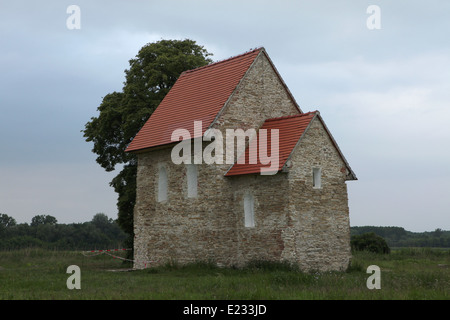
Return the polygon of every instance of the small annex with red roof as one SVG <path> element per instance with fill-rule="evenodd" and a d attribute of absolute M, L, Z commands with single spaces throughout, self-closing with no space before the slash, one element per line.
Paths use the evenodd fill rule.
<path fill-rule="evenodd" d="M 144 261 L 176 261 L 183 263 L 205 259 L 221 265 L 243 265 L 253 260 L 289 261 L 298 264 L 304 270 L 344 270 L 351 259 L 348 198 L 346 181 L 357 179 L 318 111 L 303 113 L 264 48 L 258 48 L 237 56 L 183 73 L 125 151 L 137 154 L 138 160 L 136 201 L 134 217 L 135 240 L 134 244 L 135 268 L 145 267 Z"/>

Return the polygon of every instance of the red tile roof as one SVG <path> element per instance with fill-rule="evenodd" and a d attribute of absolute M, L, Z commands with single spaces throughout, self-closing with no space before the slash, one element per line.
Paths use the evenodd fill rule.
<path fill-rule="evenodd" d="M 257 141 L 260 142 L 260 135 L 261 129 L 267 129 L 267 156 L 272 159 L 272 148 L 275 153 L 271 163 L 275 163 L 278 159 L 278 165 L 274 171 L 278 171 L 281 170 L 292 151 L 312 120 L 318 113 L 317 111 L 307 113 L 270 119 L 267 119 L 257 133 Z M 239 159 L 225 175 L 226 176 L 230 176 L 256 173 L 261 174 L 261 168 L 269 168 L 272 164 L 262 164 L 259 158 L 255 161 L 254 157 L 249 159 L 250 148 L 248 146 L 243 154 Z M 271 133 L 273 129 L 278 129 L 279 140 L 278 145 L 272 145 L 271 140 Z M 252 154 L 259 155 L 259 150 L 260 146 L 258 142 L 257 151 Z M 276 149 L 278 146 L 278 157 L 276 157 L 277 154 Z M 257 162 L 254 164 L 250 163 L 252 162 Z"/>
<path fill-rule="evenodd" d="M 133 140 L 127 147 L 126 152 L 135 151 L 172 143 L 171 136 L 174 130 L 180 128 L 189 130 L 191 138 L 195 138 L 194 133 L 194 121 L 202 121 L 202 135 L 214 120 L 253 62 L 263 48 L 259 48 L 243 54 L 199 68 L 183 72 L 174 85 Z"/>

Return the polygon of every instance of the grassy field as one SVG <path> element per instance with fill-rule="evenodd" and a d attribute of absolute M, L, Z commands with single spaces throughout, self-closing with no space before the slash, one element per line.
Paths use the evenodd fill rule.
<path fill-rule="evenodd" d="M 0 300 L 43 300 L 54 299 L 58 300 L 99 299 L 169 299 L 173 300 L 200 299 L 242 300 L 303 299 L 362 299 L 366 300 L 379 299 L 435 299 L 448 300 L 450 296 L 450 250 L 425 249 L 395 249 L 388 255 L 380 255 L 363 252 L 355 253 L 350 271 L 345 272 L 303 273 L 286 264 L 255 263 L 243 269 L 219 268 L 209 264 L 197 263 L 185 266 L 169 265 L 137 271 L 125 271 L 129 266 L 123 264 L 121 260 L 105 255 L 86 257 L 79 252 L 53 251 L 38 249 L 30 249 L 0 252 Z M 378 265 L 381 270 L 381 289 L 369 290 L 366 285 L 367 278 L 371 275 L 365 272 L 369 265 Z M 68 290 L 66 283 L 71 274 L 66 273 L 68 265 L 78 265 L 81 271 L 81 289 Z"/>

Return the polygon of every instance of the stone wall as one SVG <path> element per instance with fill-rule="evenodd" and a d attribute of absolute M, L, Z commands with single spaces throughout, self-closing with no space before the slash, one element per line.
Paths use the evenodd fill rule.
<path fill-rule="evenodd" d="M 203 165 L 197 165 L 198 173 L 197 198 L 191 198 L 187 197 L 187 169 L 185 164 L 175 165 L 170 159 L 171 148 L 167 148 L 152 152 L 140 154 L 138 160 L 137 198 L 135 209 L 135 261 L 154 261 L 161 263 L 176 261 L 182 263 L 200 260 L 211 260 L 227 264 L 233 264 L 235 240 L 234 231 L 234 219 L 229 216 L 229 210 L 232 199 L 222 175 L 217 175 L 215 166 Z M 158 202 L 157 195 L 158 167 L 164 165 L 168 175 L 168 197 L 166 201 Z M 143 263 L 137 263 L 134 267 L 139 268 L 143 267 Z"/>
<path fill-rule="evenodd" d="M 261 260 L 278 261 L 282 260 L 282 255 L 285 245 L 283 237 L 283 231 L 288 226 L 290 218 L 288 209 L 289 193 L 289 183 L 287 174 L 281 172 L 275 175 L 263 176 L 258 174 L 230 177 L 226 179 L 232 180 L 232 188 L 234 204 L 233 208 L 236 218 L 237 245 L 236 252 L 238 259 L 237 265 L 242 265 L 252 260 Z M 246 227 L 244 224 L 244 195 L 251 194 L 254 200 L 254 213 L 255 227 Z"/>
<path fill-rule="evenodd" d="M 197 198 L 188 198 L 186 169 L 185 164 L 177 165 L 171 162 L 171 148 L 164 148 L 138 154 L 137 196 L 134 216 L 135 230 L 135 268 L 143 268 L 146 261 L 153 261 L 157 264 L 172 261 L 183 263 L 201 260 L 212 261 L 220 265 L 242 265 L 251 260 L 288 260 L 298 263 L 305 269 L 343 269 L 349 259 L 349 229 L 346 185 L 341 171 L 342 162 L 317 120 L 303 138 L 301 146 L 291 158 L 293 165 L 289 172 L 281 172 L 272 176 L 250 175 L 231 177 L 223 177 L 232 164 L 197 165 L 198 175 Z M 265 55 L 261 53 L 232 96 L 227 105 L 219 115 L 213 127 L 220 130 L 225 138 L 225 129 L 258 129 L 267 118 L 298 114 L 298 110 Z M 250 228 L 244 226 L 244 194 L 252 194 L 254 200 L 255 226 Z M 158 202 L 158 174 L 160 166 L 165 166 L 168 178 L 168 200 Z M 317 190 L 312 187 L 311 166 L 321 166 L 323 174 L 323 188 Z M 204 141 L 203 146 L 210 144 Z"/>
<path fill-rule="evenodd" d="M 296 240 L 290 249 L 283 253 L 284 257 L 298 262 L 303 269 L 326 270 L 342 270 L 347 268 L 351 258 L 349 214 L 345 164 L 324 128 L 321 121 L 317 116 L 312 122 L 300 141 L 300 145 L 295 149 L 291 156 L 292 166 L 288 174 L 290 194 L 289 208 L 292 224 L 285 232 L 287 238 Z M 321 188 L 313 188 L 313 168 L 321 168 Z"/>

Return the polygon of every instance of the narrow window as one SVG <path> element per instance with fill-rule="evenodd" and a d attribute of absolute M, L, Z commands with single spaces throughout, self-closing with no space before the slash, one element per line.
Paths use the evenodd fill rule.
<path fill-rule="evenodd" d="M 316 188 L 321 188 L 321 169 L 319 168 L 313 168 L 313 187 Z"/>
<path fill-rule="evenodd" d="M 254 198 L 252 194 L 245 194 L 244 199 L 244 205 L 245 223 L 245 227 L 253 227 L 255 226 L 254 215 Z"/>
<path fill-rule="evenodd" d="M 168 178 L 166 169 L 163 165 L 159 168 L 158 179 L 158 202 L 166 201 L 168 197 Z"/>
<path fill-rule="evenodd" d="M 194 164 L 188 164 L 186 165 L 187 183 L 187 190 L 188 198 L 196 198 L 197 196 L 197 185 L 198 175 L 197 166 Z"/>

